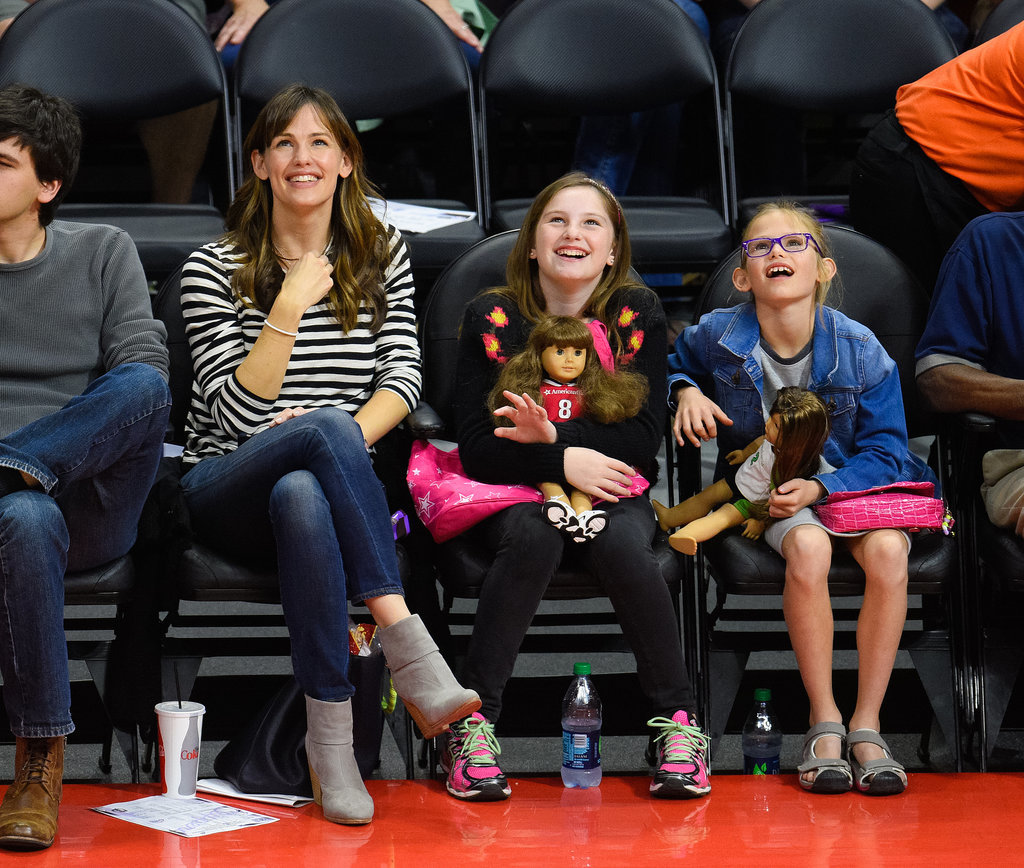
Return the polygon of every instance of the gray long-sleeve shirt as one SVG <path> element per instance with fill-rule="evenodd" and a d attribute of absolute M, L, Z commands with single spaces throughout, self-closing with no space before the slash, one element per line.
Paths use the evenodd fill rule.
<path fill-rule="evenodd" d="M 165 326 L 153 318 L 146 280 L 134 244 L 124 231 L 107 226 L 56 221 L 47 226 L 45 247 L 34 259 L 14 264 L 0 264 L 0 437 L 63 407 L 71 398 L 82 393 L 92 380 L 122 363 L 135 362 L 150 364 L 168 378 L 168 361 Z"/>

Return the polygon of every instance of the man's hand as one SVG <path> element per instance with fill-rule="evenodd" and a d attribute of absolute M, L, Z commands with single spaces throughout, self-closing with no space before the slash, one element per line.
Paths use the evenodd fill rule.
<path fill-rule="evenodd" d="M 452 6 L 449 0 L 421 0 L 424 4 L 438 15 L 459 39 L 474 48 L 482 53 L 483 47 L 471 28 L 463 20 L 461 16 Z"/>
<path fill-rule="evenodd" d="M 263 0 L 231 0 L 233 11 L 217 35 L 215 46 L 218 51 L 222 51 L 228 44 L 238 45 L 242 43 L 255 24 L 269 8 L 268 3 Z"/>

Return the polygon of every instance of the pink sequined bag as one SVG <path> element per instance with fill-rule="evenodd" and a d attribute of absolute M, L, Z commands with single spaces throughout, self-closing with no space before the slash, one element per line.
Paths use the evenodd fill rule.
<path fill-rule="evenodd" d="M 934 485 L 929 482 L 902 482 L 859 491 L 846 491 L 830 494 L 824 502 L 814 507 L 819 518 L 826 528 L 838 533 L 847 533 L 886 528 L 899 528 L 914 531 L 925 529 L 940 529 L 946 534 L 950 533 L 953 521 L 943 501 L 934 496 Z"/>

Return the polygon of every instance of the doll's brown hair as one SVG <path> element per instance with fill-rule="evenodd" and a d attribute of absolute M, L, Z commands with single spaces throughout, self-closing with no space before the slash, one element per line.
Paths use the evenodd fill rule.
<path fill-rule="evenodd" d="M 810 478 L 818 471 L 821 453 L 830 431 L 830 417 L 827 409 L 819 396 L 811 391 L 797 387 L 785 387 L 779 390 L 770 411 L 770 415 L 778 415 L 779 432 L 774 449 L 776 457 L 773 473 L 773 482 L 775 486 L 797 478 Z"/>
<path fill-rule="evenodd" d="M 587 353 L 585 368 L 576 382 L 584 398 L 584 416 L 600 423 L 616 423 L 638 414 L 647 398 L 649 388 L 646 378 L 639 374 L 626 371 L 609 372 L 602 365 L 594 347 L 593 335 L 587 325 L 577 318 L 565 316 L 549 316 L 539 322 L 531 332 L 526 348 L 507 362 L 488 398 L 488 407 L 492 411 L 509 403 L 502 393 L 506 390 L 518 395 L 527 394 L 537 403 L 541 403 L 540 386 L 546 375 L 541 359 L 543 351 L 549 347 L 586 349 Z M 502 417 L 494 417 L 496 424 L 512 424 Z"/>
<path fill-rule="evenodd" d="M 778 434 L 774 445 L 775 459 L 771 477 L 772 489 L 795 478 L 810 479 L 819 471 L 821 453 L 830 431 L 830 416 L 824 403 L 816 393 L 799 387 L 790 386 L 779 389 L 768 416 L 778 416 Z M 768 520 L 766 503 L 753 505 L 751 515 L 762 520 Z"/>

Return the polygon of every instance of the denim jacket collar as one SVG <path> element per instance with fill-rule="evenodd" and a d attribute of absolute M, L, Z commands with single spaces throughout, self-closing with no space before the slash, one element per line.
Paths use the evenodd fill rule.
<path fill-rule="evenodd" d="M 759 390 L 763 389 L 763 372 L 754 353 L 760 339 L 760 328 L 753 303 L 747 303 L 740 306 L 732 320 L 727 324 L 718 342 L 721 347 L 743 361 L 743 368 Z M 839 353 L 837 335 L 837 326 L 833 309 L 820 305 L 815 316 L 815 326 L 813 335 L 812 366 L 808 388 L 815 390 L 829 386 L 839 366 Z"/>

